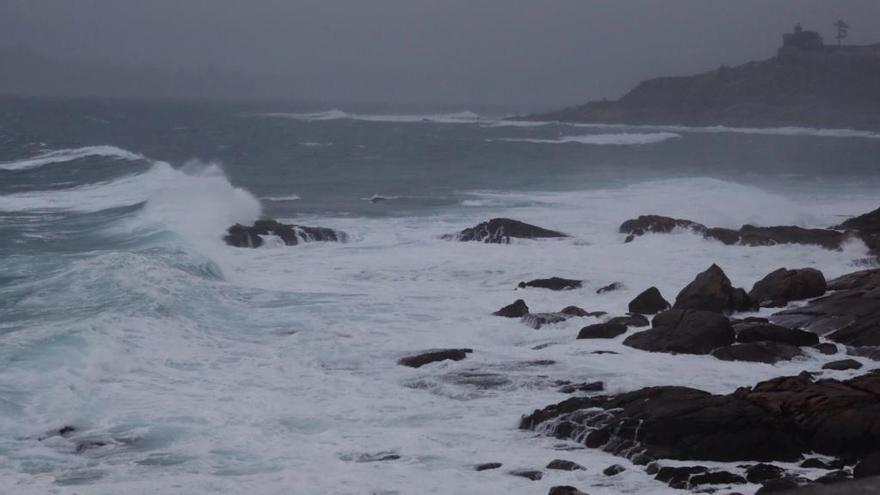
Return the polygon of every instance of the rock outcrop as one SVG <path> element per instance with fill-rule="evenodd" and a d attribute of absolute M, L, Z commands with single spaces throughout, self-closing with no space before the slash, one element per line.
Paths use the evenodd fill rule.
<path fill-rule="evenodd" d="M 552 277 L 545 279 L 537 279 L 526 282 L 521 282 L 518 284 L 518 288 L 541 288 L 558 291 L 563 290 L 570 290 L 577 289 L 582 287 L 582 281 L 562 278 L 558 277 Z"/>
<path fill-rule="evenodd" d="M 605 322 L 586 326 L 581 329 L 576 339 L 609 339 L 621 335 L 627 331 L 626 325 L 615 322 Z"/>
<path fill-rule="evenodd" d="M 718 348 L 711 352 L 712 356 L 725 361 L 736 361 L 759 362 L 771 364 L 781 361 L 788 361 L 803 354 L 798 347 L 790 344 L 768 341 L 756 341 L 758 342 L 741 343 Z"/>
<path fill-rule="evenodd" d="M 651 329 L 632 334 L 623 341 L 624 345 L 643 350 L 655 352 L 694 354 L 708 354 L 718 348 L 733 344 L 735 340 L 735 333 L 730 323 L 726 317 L 718 313 L 710 311 L 672 309 L 659 314 L 653 318 Z"/>
<path fill-rule="evenodd" d="M 663 298 L 659 290 L 655 287 L 650 287 L 634 298 L 628 305 L 628 310 L 630 313 L 645 314 L 655 314 L 670 308 L 670 304 Z"/>
<path fill-rule="evenodd" d="M 223 239 L 229 245 L 236 247 L 244 247 L 257 248 L 264 244 L 263 236 L 277 236 L 286 245 L 291 246 L 306 242 L 324 241 L 329 242 L 343 242 L 347 241 L 347 235 L 343 232 L 321 227 L 311 227 L 288 224 L 283 224 L 274 220 L 258 220 L 251 226 L 237 224 L 230 227 Z"/>
<path fill-rule="evenodd" d="M 784 268 L 780 268 L 766 276 L 755 284 L 749 294 L 750 299 L 755 303 L 764 307 L 778 307 L 787 305 L 790 301 L 799 300 L 822 296 L 825 292 L 827 285 L 823 274 L 818 270 L 810 268 L 795 269 L 791 270 Z"/>
<path fill-rule="evenodd" d="M 429 351 L 412 356 L 410 356 L 399 359 L 398 364 L 409 367 L 418 368 L 430 363 L 447 360 L 459 361 L 465 359 L 469 353 L 473 353 L 472 349 L 444 349 Z"/>
<path fill-rule="evenodd" d="M 518 299 L 513 303 L 493 313 L 493 315 L 498 316 L 512 318 L 520 318 L 529 313 L 529 309 L 524 300 Z"/>
<path fill-rule="evenodd" d="M 679 293 L 673 306 L 674 309 L 692 309 L 722 313 L 730 313 L 738 311 L 745 311 L 753 308 L 753 304 L 743 289 L 734 287 L 721 268 L 714 264 L 705 271 L 701 273 Z"/>
<path fill-rule="evenodd" d="M 470 228 L 465 229 L 458 233 L 444 235 L 443 238 L 447 240 L 466 241 L 475 241 L 487 243 L 504 244 L 509 243 L 511 238 L 526 239 L 557 238 L 569 237 L 566 234 L 507 218 L 495 218 Z"/>

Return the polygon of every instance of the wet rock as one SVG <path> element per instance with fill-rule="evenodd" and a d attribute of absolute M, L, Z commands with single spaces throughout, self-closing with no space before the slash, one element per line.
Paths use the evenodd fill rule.
<path fill-rule="evenodd" d="M 563 238 L 568 236 L 560 232 L 546 229 L 519 221 L 505 218 L 495 218 L 466 229 L 456 234 L 444 235 L 442 239 L 460 241 L 475 241 L 498 244 L 509 243 L 511 238 L 528 239 L 555 238 Z"/>
<path fill-rule="evenodd" d="M 649 320 L 644 315 L 640 314 L 629 314 L 631 315 L 624 316 L 614 317 L 608 320 L 606 323 L 620 324 L 629 327 L 644 327 L 650 325 Z"/>
<path fill-rule="evenodd" d="M 749 294 L 750 299 L 755 303 L 764 307 L 778 307 L 787 305 L 790 301 L 799 300 L 822 296 L 826 290 L 826 281 L 822 273 L 818 270 L 807 268 L 789 270 L 784 268 L 780 268 L 766 276 L 755 284 Z"/>
<path fill-rule="evenodd" d="M 572 461 L 565 460 L 559 459 L 555 459 L 549 463 L 546 467 L 546 469 L 561 470 L 568 471 L 583 470 L 587 470 L 582 466 Z"/>
<path fill-rule="evenodd" d="M 809 482 L 809 480 L 793 477 L 784 477 L 782 478 L 768 481 L 761 486 L 755 493 L 755 495 L 763 495 L 773 493 L 781 493 L 796 490 Z"/>
<path fill-rule="evenodd" d="M 833 355 L 838 353 L 838 349 L 836 344 L 829 343 L 820 343 L 813 346 L 812 347 L 821 353 L 827 355 Z"/>
<path fill-rule="evenodd" d="M 606 354 L 610 355 L 614 355 L 618 354 L 617 352 L 608 350 L 595 350 L 597 351 L 592 351 L 591 354 L 600 355 Z"/>
<path fill-rule="evenodd" d="M 534 481 L 537 481 L 543 478 L 543 474 L 541 471 L 533 470 L 515 470 L 508 473 L 514 476 L 521 477 Z"/>
<path fill-rule="evenodd" d="M 491 470 L 500 468 L 504 464 L 495 462 L 489 463 L 477 464 L 474 468 L 475 471 L 480 471 Z"/>
<path fill-rule="evenodd" d="M 347 454 L 339 457 L 345 461 L 351 461 L 359 463 L 384 462 L 402 459 L 400 455 L 394 452 L 388 451 L 382 451 L 384 452 L 370 453 Z"/>
<path fill-rule="evenodd" d="M 603 474 L 607 476 L 614 476 L 626 470 L 627 469 L 617 463 L 613 465 L 609 466 L 603 470 Z"/>
<path fill-rule="evenodd" d="M 829 370 L 854 370 L 862 368 L 862 363 L 853 359 L 844 359 L 841 360 L 830 362 L 822 366 L 822 369 Z"/>
<path fill-rule="evenodd" d="M 715 228 L 707 229 L 704 233 L 705 238 L 718 240 L 727 245 L 738 244 L 748 246 L 771 246 L 781 244 L 792 244 L 815 245 L 831 250 L 838 250 L 847 237 L 845 234 L 833 230 L 821 229 L 810 229 L 794 226 L 759 227 L 750 225 L 744 225 L 738 230 Z"/>
<path fill-rule="evenodd" d="M 661 467 L 655 476 L 656 480 L 663 482 L 676 489 L 686 489 L 691 486 L 690 479 L 696 475 L 706 473 L 708 469 L 702 466 L 695 466 L 673 467 L 668 466 Z"/>
<path fill-rule="evenodd" d="M 418 368 L 430 363 L 446 360 L 460 361 L 466 358 L 468 354 L 473 352 L 472 349 L 444 349 L 425 352 L 417 355 L 401 358 L 398 362 L 398 364 L 409 367 Z"/>
<path fill-rule="evenodd" d="M 820 459 L 816 458 L 810 458 L 803 461 L 800 465 L 800 467 L 807 468 L 815 468 L 829 470 L 839 469 L 845 466 L 843 462 L 838 460 L 830 462 L 826 462 Z"/>
<path fill-rule="evenodd" d="M 600 391 L 604 390 L 604 383 L 600 381 L 593 382 L 584 382 L 564 385 L 558 389 L 559 392 L 564 393 L 587 392 L 591 392 Z"/>
<path fill-rule="evenodd" d="M 835 470 L 837 471 L 832 471 L 820 477 L 815 480 L 816 483 L 825 484 L 831 484 L 836 483 L 847 480 L 852 478 L 849 472 L 845 470 Z"/>
<path fill-rule="evenodd" d="M 624 325 L 619 323 L 606 322 L 586 326 L 581 329 L 576 339 L 594 339 L 599 338 L 603 339 L 614 338 L 626 332 L 628 328 Z"/>
<path fill-rule="evenodd" d="M 520 282 L 518 285 L 519 288 L 540 288 L 558 291 L 565 290 L 570 290 L 577 289 L 582 287 L 582 281 L 578 280 L 566 279 L 558 277 L 553 277 L 545 279 L 537 279 L 526 282 Z"/>
<path fill-rule="evenodd" d="M 762 462 L 778 461 L 793 462 L 810 452 L 847 458 L 859 458 L 876 451 L 880 441 L 880 423 L 876 419 L 880 413 L 880 373 L 870 373 L 845 381 L 829 379 L 815 380 L 806 375 L 777 378 L 739 389 L 729 395 L 716 395 L 686 387 L 650 387 L 613 396 L 574 397 L 537 411 L 523 418 L 521 428 L 538 430 L 562 439 L 581 439 L 589 447 L 628 457 L 645 455 L 656 458 L 729 462 L 748 460 Z"/>
<path fill-rule="evenodd" d="M 843 290 L 870 289 L 880 287 L 880 269 L 869 269 L 850 273 L 836 278 L 827 282 L 827 290 Z"/>
<path fill-rule="evenodd" d="M 67 425 L 62 427 L 58 430 L 58 435 L 63 436 L 61 437 L 66 437 L 77 431 L 77 428 L 73 426 Z"/>
<path fill-rule="evenodd" d="M 655 215 L 644 215 L 623 222 L 619 228 L 619 232 L 623 234 L 630 234 L 634 236 L 640 236 L 649 233 L 670 233 L 677 229 L 684 230 L 689 230 L 701 233 L 707 229 L 704 225 L 688 220 Z"/>
<path fill-rule="evenodd" d="M 758 323 L 745 322 L 734 325 L 734 329 L 737 333 L 737 341 L 743 343 L 766 341 L 782 343 L 797 346 L 810 346 L 819 344 L 819 339 L 816 334 L 796 329 L 791 329 L 782 326 L 769 323 Z"/>
<path fill-rule="evenodd" d="M 614 282 L 610 284 L 597 289 L 596 294 L 602 294 L 608 292 L 616 291 L 624 288 L 623 284 L 619 282 Z"/>
<path fill-rule="evenodd" d="M 707 354 L 717 348 L 733 344 L 735 339 L 734 331 L 726 317 L 711 311 L 688 310 L 672 309 L 656 315 L 653 320 L 651 329 L 629 335 L 622 344 L 639 349 L 654 352 L 697 354 Z"/>
<path fill-rule="evenodd" d="M 566 485 L 562 485 L 556 486 L 550 488 L 548 495 L 589 495 L 585 493 L 572 486 Z"/>
<path fill-rule="evenodd" d="M 570 315 L 561 313 L 530 313 L 523 316 L 520 321 L 524 324 L 534 329 L 539 329 L 548 324 L 553 324 L 563 322 L 570 318 Z"/>
<path fill-rule="evenodd" d="M 777 342 L 758 341 L 746 343 L 736 344 L 715 349 L 711 354 L 718 359 L 726 361 L 735 361 L 758 362 L 772 364 L 781 361 L 788 361 L 792 359 L 803 355 L 798 347 L 788 344 Z"/>
<path fill-rule="evenodd" d="M 659 290 L 655 287 L 650 287 L 634 298 L 628 305 L 628 310 L 630 313 L 647 314 L 655 314 L 670 308 L 670 304 L 663 298 Z"/>
<path fill-rule="evenodd" d="M 880 347 L 876 346 L 863 346 L 861 347 L 850 347 L 846 348 L 847 355 L 867 358 L 873 361 L 880 361 Z"/>
<path fill-rule="evenodd" d="M 513 303 L 493 313 L 492 315 L 510 318 L 520 318 L 529 313 L 529 309 L 524 300 L 518 299 Z"/>
<path fill-rule="evenodd" d="M 880 475 L 880 452 L 876 451 L 867 455 L 857 464 L 853 470 L 853 476 L 856 478 L 862 478 Z"/>
<path fill-rule="evenodd" d="M 785 471 L 779 467 L 771 464 L 759 463 L 746 468 L 746 478 L 749 483 L 760 484 L 768 481 L 782 478 L 785 474 Z"/>
<path fill-rule="evenodd" d="M 734 288 L 721 268 L 714 264 L 705 271 L 699 274 L 694 280 L 679 293 L 673 306 L 674 309 L 692 309 L 722 313 L 729 313 L 752 309 L 753 305 L 743 289 Z"/>
<path fill-rule="evenodd" d="M 855 232 L 871 250 L 872 253 L 880 255 L 880 208 L 873 211 L 850 219 L 844 222 L 836 228 Z"/>
<path fill-rule="evenodd" d="M 719 470 L 695 474 L 690 478 L 689 483 L 690 486 L 710 485 L 725 484 L 723 485 L 736 484 L 746 484 L 746 479 L 739 475 L 725 471 L 721 471 Z"/>
<path fill-rule="evenodd" d="M 291 246 L 306 242 L 322 241 L 327 242 L 344 242 L 348 239 L 346 233 L 327 228 L 283 224 L 274 220 L 258 220 L 251 227 L 239 224 L 234 225 L 228 229 L 224 241 L 229 245 L 236 247 L 246 247 L 255 248 L 264 245 L 263 236 L 273 235 L 279 237 L 285 245 Z"/>
<path fill-rule="evenodd" d="M 589 312 L 580 307 L 574 306 L 567 306 L 559 312 L 570 316 L 581 317 L 599 317 L 605 315 L 606 313 L 602 311 Z"/>

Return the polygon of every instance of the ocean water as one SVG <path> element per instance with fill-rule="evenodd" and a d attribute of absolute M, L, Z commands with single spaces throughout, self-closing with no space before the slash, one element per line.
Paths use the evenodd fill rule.
<path fill-rule="evenodd" d="M 556 380 L 603 380 L 611 393 L 652 385 L 684 384 L 720 393 L 772 377 L 820 367 L 822 355 L 777 365 L 721 362 L 711 357 L 650 354 L 623 347 L 620 341 L 575 341 L 576 331 L 596 318 L 578 318 L 537 330 L 490 313 L 520 297 L 535 311 L 556 311 L 570 304 L 618 315 L 634 295 L 654 284 L 669 300 L 700 271 L 717 262 L 737 286 L 747 287 L 777 267 L 815 266 L 831 277 L 861 268 L 867 248 L 856 240 L 838 252 L 803 246 L 733 247 L 685 233 L 645 236 L 625 245 L 618 224 L 638 214 L 666 214 L 718 226 L 793 224 L 824 227 L 880 206 L 880 134 L 844 130 L 586 126 L 507 121 L 470 112 L 410 114 L 175 102 L 0 100 L 0 492 L 22 494 L 246 493 L 250 494 L 545 493 L 551 485 L 569 484 L 593 494 L 676 493 L 620 458 L 516 429 L 521 415 L 566 398 L 551 385 Z M 347 231 L 349 242 L 235 249 L 220 240 L 228 225 L 262 217 Z M 494 245 L 443 241 L 440 236 L 501 215 L 572 234 L 570 239 Z M 473 347 L 468 359 L 411 369 L 395 364 L 401 356 L 436 347 Z M 514 289 L 520 280 L 551 276 L 584 279 L 584 289 L 562 292 Z M 541 468 L 557 457 L 587 466 L 576 473 L 549 471 L 536 483 L 506 474 L 510 469 Z M 612 479 L 600 472 L 614 462 L 631 468 Z M 499 470 L 475 472 L 475 463 L 503 462 Z M 596 289 L 617 280 L 625 289 L 598 295 Z M 52 433 L 69 424 L 77 429 L 66 437 Z M 369 462 L 392 453 L 398 459 Z"/>

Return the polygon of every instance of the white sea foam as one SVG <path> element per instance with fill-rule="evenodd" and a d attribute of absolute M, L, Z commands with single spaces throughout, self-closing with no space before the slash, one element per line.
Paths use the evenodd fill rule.
<path fill-rule="evenodd" d="M 554 139 L 528 138 L 504 138 L 499 140 L 510 142 L 523 142 L 545 144 L 556 144 L 577 143 L 591 145 L 645 145 L 658 143 L 672 139 L 681 138 L 679 134 L 668 132 L 657 132 L 653 133 L 625 133 L 603 134 L 592 134 L 576 136 L 564 136 Z"/>
<path fill-rule="evenodd" d="M 295 194 L 289 194 L 291 195 L 273 196 L 269 196 L 261 197 L 260 200 L 275 201 L 281 202 L 284 201 L 294 201 L 302 199 L 299 195 Z"/>
<path fill-rule="evenodd" d="M 97 156 L 110 157 L 125 160 L 137 160 L 144 159 L 143 155 L 113 146 L 101 145 L 50 151 L 33 157 L 14 161 L 0 162 L 0 169 L 11 170 L 19 170 L 35 168 L 54 163 L 59 163 L 71 161 L 93 156 Z"/>

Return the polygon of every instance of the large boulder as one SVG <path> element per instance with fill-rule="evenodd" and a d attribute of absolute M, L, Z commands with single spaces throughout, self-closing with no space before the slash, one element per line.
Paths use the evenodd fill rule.
<path fill-rule="evenodd" d="M 826 337 L 833 341 L 852 346 L 880 346 L 880 286 L 874 286 L 875 276 L 861 272 L 858 276 L 850 274 L 845 282 L 838 278 L 832 281 L 831 286 L 859 287 L 850 289 L 841 289 L 814 300 L 803 306 L 776 313 L 771 318 L 774 323 L 791 328 L 800 328 Z"/>
<path fill-rule="evenodd" d="M 714 264 L 705 271 L 701 273 L 679 293 L 673 306 L 674 309 L 691 309 L 727 313 L 750 310 L 754 306 L 743 289 L 733 287 L 730 281 L 721 268 Z"/>
<path fill-rule="evenodd" d="M 581 329 L 576 339 L 605 339 L 614 338 L 621 335 L 627 331 L 627 326 L 621 323 L 615 322 L 606 322 L 586 326 Z"/>
<path fill-rule="evenodd" d="M 848 236 L 835 230 L 821 229 L 810 229 L 794 226 L 783 226 L 761 227 L 749 225 L 744 225 L 738 230 L 715 228 L 707 229 L 704 233 L 704 237 L 717 240 L 729 245 L 738 244 L 748 246 L 770 246 L 780 244 L 795 244 L 814 245 L 833 250 L 839 249 Z"/>
<path fill-rule="evenodd" d="M 707 229 L 704 225 L 688 220 L 656 215 L 645 215 L 623 222 L 619 228 L 620 233 L 636 236 L 640 236 L 649 233 L 669 233 L 677 229 L 684 230 L 689 230 L 697 232 L 702 232 Z"/>
<path fill-rule="evenodd" d="M 845 381 L 829 379 L 815 380 L 807 375 L 777 378 L 739 389 L 732 394 L 717 395 L 687 387 L 651 387 L 612 396 L 575 397 L 534 412 L 522 419 L 521 428 L 538 430 L 558 438 L 576 440 L 588 446 L 631 458 L 721 461 L 795 462 L 810 452 L 858 460 L 880 450 L 880 374 L 870 373 Z"/>
<path fill-rule="evenodd" d="M 778 307 L 787 305 L 789 301 L 805 299 L 822 296 L 826 290 L 826 280 L 820 271 L 812 268 L 792 269 L 781 268 L 772 272 L 756 283 L 748 295 L 754 303 L 764 307 Z"/>
<path fill-rule="evenodd" d="M 447 240 L 468 241 L 475 241 L 500 244 L 509 243 L 511 238 L 529 239 L 550 238 L 562 238 L 568 236 L 563 233 L 546 229 L 519 221 L 505 218 L 495 218 L 470 228 L 465 229 L 458 233 L 444 235 L 443 238 Z"/>
<path fill-rule="evenodd" d="M 447 360 L 459 361 L 465 359 L 472 349 L 443 349 L 441 350 L 434 350 L 428 351 L 415 355 L 402 358 L 398 361 L 398 364 L 409 367 L 418 368 L 427 364 L 440 361 Z"/>
<path fill-rule="evenodd" d="M 796 329 L 792 329 L 771 323 L 757 322 L 743 322 L 732 325 L 737 335 L 736 340 L 741 343 L 748 343 L 765 341 L 782 343 L 797 346 L 811 346 L 819 344 L 819 337 L 814 333 Z"/>
<path fill-rule="evenodd" d="M 788 361 L 803 354 L 798 347 L 789 344 L 777 342 L 760 341 L 754 342 L 736 344 L 718 348 L 714 350 L 711 354 L 718 359 L 726 361 L 735 361 L 758 362 L 772 364 L 781 361 Z"/>
<path fill-rule="evenodd" d="M 672 309 L 656 315 L 652 321 L 652 328 L 631 335 L 624 340 L 623 344 L 638 349 L 654 352 L 697 354 L 707 354 L 717 348 L 733 344 L 735 340 L 735 334 L 729 321 L 725 316 L 711 311 Z"/>
<path fill-rule="evenodd" d="M 561 290 L 570 290 L 577 289 L 582 287 L 582 281 L 562 278 L 558 277 L 552 277 L 545 279 L 537 279 L 526 282 L 521 282 L 518 284 L 518 288 L 541 288 L 558 291 Z"/>
<path fill-rule="evenodd" d="M 655 287 L 650 287 L 634 298 L 628 305 L 628 310 L 630 313 L 647 314 L 655 314 L 670 308 L 670 304 L 662 296 L 659 290 Z"/>
<path fill-rule="evenodd" d="M 520 298 L 513 303 L 504 307 L 492 314 L 498 316 L 512 318 L 520 318 L 529 313 L 529 309 L 525 302 Z"/>
<path fill-rule="evenodd" d="M 291 246 L 306 242 L 324 241 L 329 242 L 343 242 L 347 241 L 347 235 L 343 232 L 321 227 L 311 227 L 288 224 L 283 224 L 274 220 L 258 220 L 251 226 L 237 224 L 230 227 L 223 239 L 227 244 L 236 247 L 244 247 L 257 248 L 264 244 L 263 236 L 277 236 L 286 245 Z"/>

